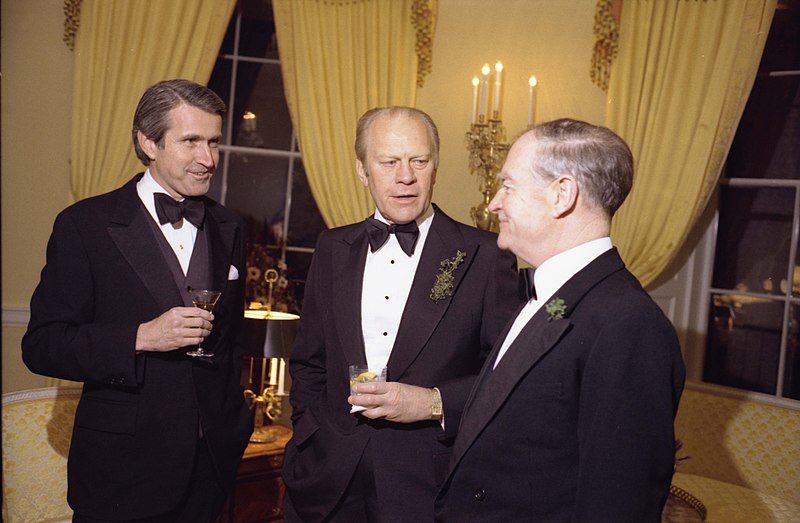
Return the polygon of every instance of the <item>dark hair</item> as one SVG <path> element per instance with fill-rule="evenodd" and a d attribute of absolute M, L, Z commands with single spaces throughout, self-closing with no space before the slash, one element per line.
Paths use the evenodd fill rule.
<path fill-rule="evenodd" d="M 374 121 L 380 117 L 385 116 L 391 118 L 398 116 L 403 116 L 421 121 L 426 127 L 429 142 L 431 146 L 431 152 L 434 170 L 438 169 L 440 140 L 437 127 L 430 116 L 426 113 L 418 109 L 404 106 L 390 106 L 392 107 L 374 108 L 366 112 L 362 115 L 357 123 L 355 145 L 355 152 L 357 159 L 366 165 L 367 145 L 367 138 L 369 129 Z"/>
<path fill-rule="evenodd" d="M 588 200 L 602 208 L 612 217 L 624 201 L 631 189 L 633 180 L 633 156 L 627 144 L 616 134 L 608 128 L 597 126 L 581 121 L 565 118 L 542 123 L 532 129 L 535 151 L 532 158 L 532 169 L 534 173 L 548 179 L 553 179 L 562 174 L 571 174 Z"/>
<path fill-rule="evenodd" d="M 140 147 L 137 137 L 138 130 L 142 132 L 146 137 L 156 143 L 159 147 L 163 147 L 164 136 L 172 123 L 169 117 L 169 112 L 177 106 L 183 103 L 210 113 L 214 113 L 222 116 L 226 110 L 225 104 L 218 95 L 208 88 L 195 82 L 183 79 L 175 79 L 158 82 L 146 89 L 139 102 L 134 114 L 132 130 L 132 135 L 135 152 L 140 161 L 145 165 L 149 165 L 150 159 Z"/>

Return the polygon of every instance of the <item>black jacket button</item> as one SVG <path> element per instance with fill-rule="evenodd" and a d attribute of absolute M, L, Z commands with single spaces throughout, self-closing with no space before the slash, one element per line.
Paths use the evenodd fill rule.
<path fill-rule="evenodd" d="M 475 490 L 474 494 L 474 498 L 475 500 L 480 502 L 485 500 L 486 494 L 484 489 L 480 488 L 479 488 Z"/>

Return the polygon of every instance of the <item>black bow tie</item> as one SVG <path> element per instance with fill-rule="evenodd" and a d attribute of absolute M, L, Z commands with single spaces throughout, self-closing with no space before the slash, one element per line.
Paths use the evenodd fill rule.
<path fill-rule="evenodd" d="M 537 298 L 534 283 L 534 276 L 535 268 L 523 268 L 519 270 L 518 279 L 519 295 L 526 301 Z"/>
<path fill-rule="evenodd" d="M 416 242 L 419 234 L 419 230 L 416 221 L 412 221 L 406 224 L 386 224 L 374 218 L 366 218 L 366 225 L 371 251 L 374 252 L 387 242 L 390 233 L 395 235 L 403 251 L 409 256 L 413 255 Z"/>
<path fill-rule="evenodd" d="M 205 213 L 205 207 L 202 200 L 186 198 L 182 201 L 178 201 L 167 194 L 163 193 L 154 193 L 156 211 L 160 224 L 170 223 L 174 224 L 184 218 L 199 229 L 202 229 Z"/>

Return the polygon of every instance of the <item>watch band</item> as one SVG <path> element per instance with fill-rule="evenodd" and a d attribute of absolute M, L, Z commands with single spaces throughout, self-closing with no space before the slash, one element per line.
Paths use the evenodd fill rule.
<path fill-rule="evenodd" d="M 443 414 L 443 411 L 441 394 L 438 388 L 431 388 L 432 395 L 431 404 L 431 413 L 432 417 L 436 420 L 440 420 Z"/>

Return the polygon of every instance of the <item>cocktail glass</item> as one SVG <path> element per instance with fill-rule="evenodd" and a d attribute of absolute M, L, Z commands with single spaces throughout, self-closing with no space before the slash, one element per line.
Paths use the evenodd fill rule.
<path fill-rule="evenodd" d="M 219 291 L 196 289 L 189 289 L 189 294 L 195 307 L 211 312 L 212 312 L 221 295 Z M 212 357 L 214 354 L 209 352 L 205 352 L 202 346 L 202 339 L 196 349 L 187 352 L 186 354 L 193 357 L 204 358 Z"/>
<path fill-rule="evenodd" d="M 367 366 L 361 365 L 349 365 L 349 371 L 351 394 L 356 394 L 352 389 L 353 385 L 360 383 L 364 383 L 376 381 L 385 383 L 387 371 L 385 367 L 381 369 L 380 373 L 371 372 Z M 351 407 L 350 413 L 354 413 L 366 410 L 366 407 L 353 405 Z"/>

